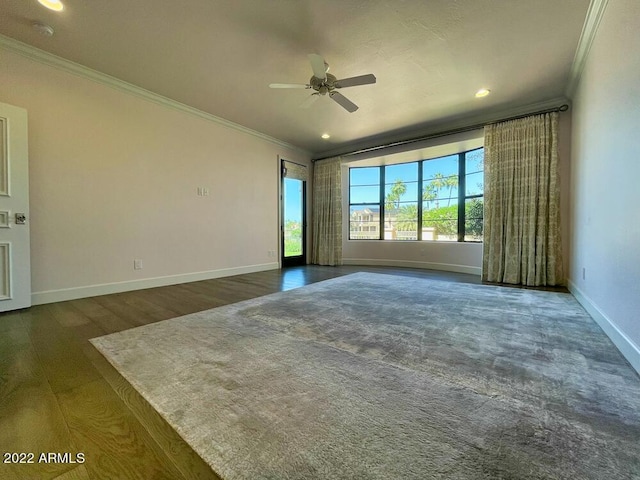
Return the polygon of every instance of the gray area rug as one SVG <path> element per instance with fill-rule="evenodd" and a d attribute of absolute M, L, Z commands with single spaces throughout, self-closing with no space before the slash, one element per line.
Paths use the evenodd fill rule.
<path fill-rule="evenodd" d="M 359 273 L 94 339 L 93 344 L 219 475 L 226 479 L 487 479 L 640 479 L 640 379 L 582 307 L 569 294 L 447 282 L 392 275 Z"/>

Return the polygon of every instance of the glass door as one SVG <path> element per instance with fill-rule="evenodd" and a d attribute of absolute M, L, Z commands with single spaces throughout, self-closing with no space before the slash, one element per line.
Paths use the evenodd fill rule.
<path fill-rule="evenodd" d="M 306 262 L 305 247 L 305 241 L 306 221 L 305 217 L 306 181 L 290 175 L 289 170 L 286 165 L 291 162 L 283 162 L 282 171 L 282 223 L 281 227 L 282 235 L 282 263 L 283 267 L 296 265 L 304 265 Z"/>

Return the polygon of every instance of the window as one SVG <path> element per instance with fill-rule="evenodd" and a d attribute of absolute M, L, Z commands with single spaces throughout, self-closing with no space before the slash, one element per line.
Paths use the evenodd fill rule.
<path fill-rule="evenodd" d="M 379 167 L 371 167 L 369 168 L 359 168 L 350 170 L 350 198 L 353 203 L 350 203 L 350 239 L 379 239 L 380 205 L 380 178 L 381 173 Z"/>
<path fill-rule="evenodd" d="M 374 167 L 353 167 L 349 169 L 350 240 L 420 240 L 443 241 L 482 241 L 483 217 L 483 170 L 484 150 L 480 148 L 458 154 L 416 162 Z"/>
<path fill-rule="evenodd" d="M 464 241 L 482 241 L 483 231 L 483 207 L 484 173 L 483 169 L 484 163 L 484 149 L 478 149 L 472 151 L 466 152 L 464 169 L 465 175 L 465 179 L 464 183 L 465 187 L 464 194 L 465 205 L 464 210 L 465 215 L 464 220 L 464 229 L 462 233 Z"/>
<path fill-rule="evenodd" d="M 457 154 L 421 162 L 422 174 L 422 240 L 456 241 L 458 237 L 458 214 L 459 168 L 459 155 Z"/>

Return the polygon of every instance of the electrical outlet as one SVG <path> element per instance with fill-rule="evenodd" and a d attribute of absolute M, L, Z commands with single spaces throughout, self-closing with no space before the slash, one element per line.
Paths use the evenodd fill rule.
<path fill-rule="evenodd" d="M 140 259 L 134 259 L 134 270 L 140 270 L 143 268 L 142 265 L 142 260 Z"/>

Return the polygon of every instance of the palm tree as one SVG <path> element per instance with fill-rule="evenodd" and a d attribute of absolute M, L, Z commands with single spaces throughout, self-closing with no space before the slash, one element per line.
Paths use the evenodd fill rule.
<path fill-rule="evenodd" d="M 389 192 L 386 197 L 385 208 L 393 210 L 398 210 L 400 206 L 400 200 L 402 196 L 406 193 L 406 186 L 404 182 L 400 179 L 396 179 Z"/>
<path fill-rule="evenodd" d="M 454 175 L 447 177 L 445 180 L 445 186 L 449 187 L 448 203 L 447 206 L 450 206 L 451 196 L 453 188 L 458 186 L 458 175 Z"/>
<path fill-rule="evenodd" d="M 417 220 L 418 214 L 417 205 L 411 204 L 409 205 L 405 205 L 401 207 L 398 213 L 397 222 L 397 230 L 405 232 L 417 232 Z"/>
<path fill-rule="evenodd" d="M 431 183 L 424 185 L 424 188 L 422 198 L 423 201 L 427 202 L 427 209 L 431 208 L 430 207 L 430 202 L 437 198 L 437 191 Z"/>
<path fill-rule="evenodd" d="M 447 186 L 445 176 L 439 172 L 434 174 L 433 179 L 430 181 L 429 185 L 435 192 L 439 192 L 443 188 Z M 437 208 L 439 208 L 439 200 L 436 194 L 435 203 Z"/>
<path fill-rule="evenodd" d="M 389 214 L 385 214 L 385 218 L 388 218 L 389 225 L 394 231 L 392 215 L 396 215 L 400 208 L 400 201 L 402 197 L 406 192 L 407 187 L 403 181 L 397 178 L 394 183 L 391 187 L 390 192 L 386 195 L 385 200 L 385 208 Z"/>

